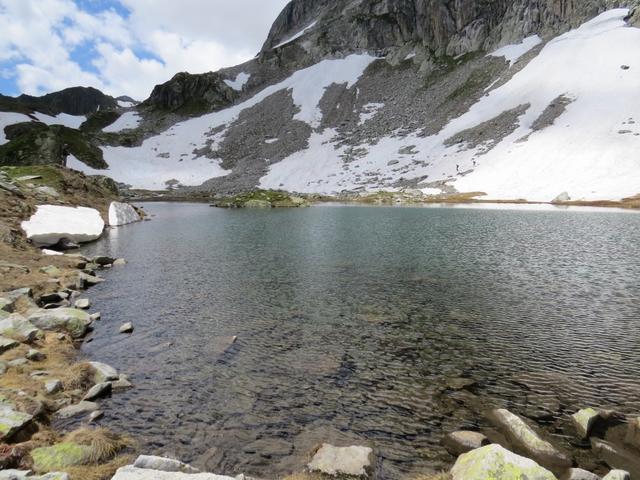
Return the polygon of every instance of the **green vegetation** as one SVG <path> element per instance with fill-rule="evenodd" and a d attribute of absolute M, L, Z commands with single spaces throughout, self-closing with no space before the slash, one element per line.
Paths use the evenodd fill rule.
<path fill-rule="evenodd" d="M 57 189 L 62 186 L 64 179 L 61 167 L 50 165 L 33 165 L 29 166 L 8 166 L 0 167 L 0 170 L 4 172 L 14 181 L 22 177 L 35 176 L 39 176 L 42 178 L 39 178 L 28 180 L 28 183 L 31 183 L 37 186 L 49 186 Z"/>
<path fill-rule="evenodd" d="M 211 205 L 222 208 L 295 208 L 308 206 L 307 201 L 300 197 L 292 196 L 285 192 L 269 190 L 256 190 L 250 192 L 242 193 L 235 196 L 216 199 Z"/>

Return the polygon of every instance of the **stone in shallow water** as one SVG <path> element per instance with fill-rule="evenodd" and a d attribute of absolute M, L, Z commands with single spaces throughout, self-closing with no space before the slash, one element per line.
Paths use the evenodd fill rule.
<path fill-rule="evenodd" d="M 456 456 L 481 447 L 490 443 L 487 437 L 482 433 L 471 431 L 457 431 L 448 434 L 444 437 L 442 442 L 447 451 L 453 455 Z"/>
<path fill-rule="evenodd" d="M 141 219 L 137 211 L 130 205 L 126 203 L 116 202 L 111 202 L 109 209 L 109 222 L 110 226 L 121 226 L 140 221 Z"/>
<path fill-rule="evenodd" d="M 128 322 L 124 324 L 119 328 L 119 333 L 132 333 L 134 329 L 133 324 L 130 322 Z"/>
<path fill-rule="evenodd" d="M 102 382 L 104 383 L 99 383 L 90 388 L 83 398 L 83 401 L 90 401 L 106 396 L 110 394 L 112 390 L 112 384 L 109 382 Z"/>
<path fill-rule="evenodd" d="M 315 454 L 308 467 L 311 471 L 315 471 L 334 476 L 338 475 L 357 476 L 365 476 L 371 467 L 373 449 L 361 446 L 337 447 L 324 443 Z"/>
<path fill-rule="evenodd" d="M 569 468 L 560 478 L 560 480 L 600 480 L 600 477 L 588 471 L 578 468 Z"/>
<path fill-rule="evenodd" d="M 78 309 L 86 309 L 90 308 L 91 304 L 89 299 L 83 298 L 75 301 L 74 306 Z"/>
<path fill-rule="evenodd" d="M 92 412 L 98 410 L 99 408 L 98 404 L 93 402 L 86 401 L 82 401 L 77 404 L 68 406 L 63 408 L 56 413 L 56 416 L 63 419 L 70 418 L 78 415 Z"/>
<path fill-rule="evenodd" d="M 502 432 L 516 449 L 529 457 L 533 458 L 542 465 L 549 468 L 558 469 L 568 468 L 572 467 L 572 461 L 567 455 L 561 452 L 548 442 L 544 440 L 521 418 L 505 409 L 497 409 L 492 411 L 489 417 L 490 421 Z"/>
<path fill-rule="evenodd" d="M 557 480 L 554 475 L 534 461 L 511 452 L 496 444 L 492 444 L 469 452 L 460 456 L 451 470 L 452 480 Z"/>
<path fill-rule="evenodd" d="M 89 362 L 95 371 L 94 380 L 97 383 L 101 383 L 106 382 L 115 381 L 119 379 L 119 375 L 116 369 L 104 363 L 100 362 Z"/>

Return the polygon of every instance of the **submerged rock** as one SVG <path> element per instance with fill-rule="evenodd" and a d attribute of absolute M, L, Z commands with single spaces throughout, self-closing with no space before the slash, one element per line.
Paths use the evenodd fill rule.
<path fill-rule="evenodd" d="M 449 453 L 455 456 L 459 456 L 459 455 L 486 445 L 490 443 L 489 439 L 482 433 L 471 431 L 457 431 L 448 434 L 444 437 L 442 443 Z"/>
<path fill-rule="evenodd" d="M 91 323 L 88 313 L 78 309 L 68 308 L 57 308 L 59 309 L 37 311 L 28 316 L 28 320 L 35 326 L 47 331 L 61 331 L 68 332 L 73 338 L 80 338 L 86 334 L 88 328 Z"/>
<path fill-rule="evenodd" d="M 567 455 L 557 449 L 547 441 L 542 439 L 523 419 L 505 409 L 497 409 L 492 411 L 489 417 L 491 421 L 507 438 L 515 448 L 515 449 L 532 458 L 546 467 L 554 469 L 560 469 L 572 467 L 572 461 Z"/>
<path fill-rule="evenodd" d="M 534 461 L 511 452 L 496 444 L 492 444 L 472 451 L 459 456 L 451 471 L 452 480 L 557 480 L 554 475 Z"/>
<path fill-rule="evenodd" d="M 362 446 L 336 447 L 325 442 L 315 454 L 308 466 L 310 470 L 334 476 L 342 475 L 353 476 L 366 476 L 371 467 L 373 450 L 371 448 Z"/>
<path fill-rule="evenodd" d="M 640 457 L 636 452 L 628 450 L 619 445 L 616 445 L 608 441 L 595 438 L 591 438 L 591 445 L 593 453 L 610 467 L 616 469 L 622 469 L 629 472 L 633 477 L 640 476 Z"/>
<path fill-rule="evenodd" d="M 97 403 L 86 401 L 82 401 L 77 404 L 68 406 L 63 408 L 56 413 L 56 416 L 62 419 L 70 418 L 81 414 L 90 413 L 99 409 L 99 407 Z"/>

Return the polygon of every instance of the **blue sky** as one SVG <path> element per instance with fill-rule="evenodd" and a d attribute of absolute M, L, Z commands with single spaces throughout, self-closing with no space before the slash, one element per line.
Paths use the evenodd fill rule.
<path fill-rule="evenodd" d="M 164 82 L 179 71 L 199 73 L 237 64 L 252 58 L 259 50 L 273 21 L 288 0 L 0 0 L 0 93 L 7 95 L 23 93 L 38 95 L 76 85 L 93 86 L 113 95 L 129 95 L 137 99 L 145 99 L 155 84 Z"/>

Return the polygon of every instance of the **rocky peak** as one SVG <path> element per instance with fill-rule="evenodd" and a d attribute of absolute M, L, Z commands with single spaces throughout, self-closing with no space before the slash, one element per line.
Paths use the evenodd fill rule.
<path fill-rule="evenodd" d="M 229 105 L 236 99 L 237 93 L 226 84 L 220 74 L 211 72 L 202 74 L 190 74 L 182 72 L 177 74 L 169 81 L 154 88 L 150 96 L 142 105 L 170 112 L 187 115 L 201 114 L 219 109 Z"/>
<path fill-rule="evenodd" d="M 55 115 L 61 113 L 65 113 L 71 115 L 86 115 L 94 112 L 100 109 L 111 109 L 116 108 L 117 104 L 115 99 L 92 87 L 72 87 L 61 91 L 48 94 L 40 97 L 36 97 L 23 94 L 15 99 L 16 102 L 36 110 Z"/>

